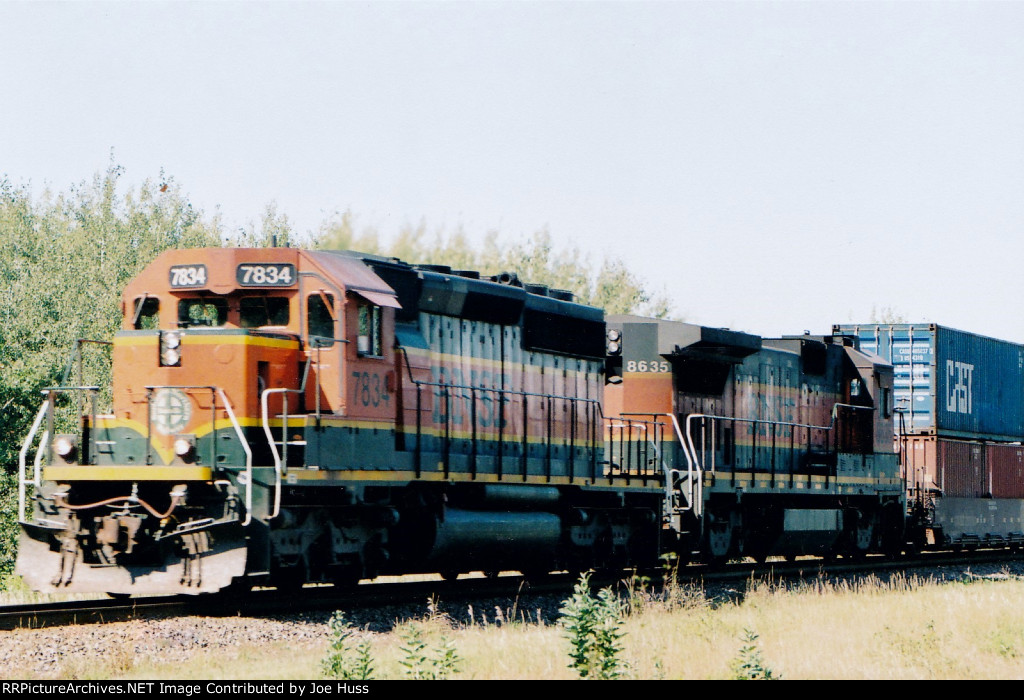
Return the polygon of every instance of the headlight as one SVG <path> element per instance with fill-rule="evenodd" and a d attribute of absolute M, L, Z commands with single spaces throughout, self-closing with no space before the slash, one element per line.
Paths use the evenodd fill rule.
<path fill-rule="evenodd" d="M 165 366 L 177 366 L 180 362 L 180 353 L 174 349 L 165 349 L 161 354 L 161 364 Z"/>
<path fill-rule="evenodd" d="M 192 452 L 194 445 L 190 439 L 183 437 L 179 437 L 175 439 L 173 447 L 176 455 L 183 458 Z"/>
<path fill-rule="evenodd" d="M 53 449 L 56 454 L 63 459 L 68 460 L 73 456 L 76 448 L 76 441 L 75 436 L 67 435 L 58 435 L 55 439 L 53 445 Z"/>
<path fill-rule="evenodd" d="M 179 366 L 181 359 L 180 349 L 181 341 L 181 333 L 178 331 L 161 331 L 160 336 L 160 366 Z"/>
<path fill-rule="evenodd" d="M 621 340 L 622 334 L 620 330 L 615 328 L 609 328 L 606 333 L 606 351 L 608 355 L 618 355 L 621 351 Z"/>

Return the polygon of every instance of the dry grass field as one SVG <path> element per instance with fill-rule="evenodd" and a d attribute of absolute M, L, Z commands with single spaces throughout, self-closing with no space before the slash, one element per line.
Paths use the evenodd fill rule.
<path fill-rule="evenodd" d="M 786 586 L 755 580 L 729 597 L 710 597 L 700 588 L 680 586 L 657 592 L 637 585 L 622 601 L 616 670 L 624 679 L 730 679 L 742 674 L 788 679 L 1024 679 L 1024 578 L 1004 572 L 952 582 L 898 576 L 886 582 L 873 578 L 834 583 L 817 580 Z M 414 665 L 425 673 L 460 679 L 571 679 L 579 676 L 569 664 L 572 647 L 563 627 L 530 612 L 511 609 L 450 616 L 425 610 L 420 618 L 398 622 L 385 633 L 350 628 L 349 652 L 360 644 L 376 678 L 406 678 Z M 149 634 L 143 621 L 106 626 L 123 641 L 94 659 L 80 655 L 60 670 L 62 677 L 149 679 L 319 679 L 331 636 L 321 617 L 299 637 L 274 639 L 274 635 L 217 633 L 238 640 L 186 654 L 135 654 Z M 261 622 L 229 618 L 217 624 L 256 628 Z M 30 635 L 42 632 L 21 631 L 7 634 Z M 198 631 L 207 621 L 192 621 Z"/>

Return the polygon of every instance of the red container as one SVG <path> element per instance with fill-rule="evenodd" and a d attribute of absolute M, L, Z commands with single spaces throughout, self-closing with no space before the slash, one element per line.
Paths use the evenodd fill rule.
<path fill-rule="evenodd" d="M 990 493 L 989 476 L 987 465 L 987 445 L 981 442 L 963 441 L 931 436 L 910 436 L 907 441 L 906 450 L 907 479 L 910 485 L 919 485 L 926 489 L 940 489 L 945 496 L 975 498 L 986 496 Z"/>
<path fill-rule="evenodd" d="M 1024 446 L 1017 444 L 986 444 L 990 490 L 993 498 L 1024 498 Z"/>

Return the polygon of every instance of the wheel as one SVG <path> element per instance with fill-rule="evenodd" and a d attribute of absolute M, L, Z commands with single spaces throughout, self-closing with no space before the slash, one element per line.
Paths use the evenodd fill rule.
<path fill-rule="evenodd" d="M 439 572 L 441 576 L 444 580 L 449 582 L 457 580 L 460 574 L 460 571 L 452 569 L 450 569 Z"/>
<path fill-rule="evenodd" d="M 272 577 L 272 585 L 283 593 L 294 593 L 300 591 L 308 579 L 305 561 L 301 560 L 296 564 L 292 566 L 279 568 Z"/>
<path fill-rule="evenodd" d="M 707 563 L 716 566 L 721 566 L 727 561 L 732 549 L 733 535 L 733 529 L 730 517 L 726 513 L 724 517 L 711 515 L 706 526 L 704 558 Z"/>

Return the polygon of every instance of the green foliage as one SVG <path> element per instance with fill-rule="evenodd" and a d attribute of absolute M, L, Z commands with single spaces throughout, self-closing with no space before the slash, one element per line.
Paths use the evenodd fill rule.
<path fill-rule="evenodd" d="M 452 641 L 446 635 L 442 634 L 435 649 L 428 655 L 428 642 L 425 637 L 424 626 L 417 622 L 409 622 L 399 633 L 401 641 L 400 651 L 403 657 L 399 660 L 404 678 L 412 680 L 446 680 L 458 671 L 461 660 Z"/>
<path fill-rule="evenodd" d="M 0 176 L 0 466 L 8 475 L 16 469 L 18 450 L 42 401 L 40 389 L 61 383 L 67 369 L 67 362 L 78 338 L 110 340 L 121 320 L 120 294 L 125 284 L 160 252 L 168 248 L 221 244 L 217 227 L 206 224 L 171 179 L 161 173 L 158 180 L 146 180 L 139 188 L 121 193 L 122 168 L 112 163 L 105 171 L 59 195 L 46 190 L 37 197 L 26 187 L 13 185 L 8 179 Z M 0 577 L 11 570 L 13 555 L 13 507 L 10 500 L 17 491 L 12 479 L 0 488 Z M 102 345 L 84 347 L 81 376 L 68 376 L 70 382 L 109 386 L 109 355 Z"/>
<path fill-rule="evenodd" d="M 350 626 L 342 611 L 335 611 L 329 622 L 331 637 L 327 656 L 321 661 L 321 669 L 324 677 L 342 680 L 373 680 L 374 672 L 370 643 L 365 639 L 354 645 L 355 630 Z"/>
<path fill-rule="evenodd" d="M 252 221 L 232 235 L 227 237 L 226 245 L 237 247 L 287 247 L 296 246 L 301 244 L 299 237 L 293 232 L 292 227 L 287 215 L 278 212 L 276 203 L 271 203 L 265 208 L 258 224 Z"/>
<path fill-rule="evenodd" d="M 590 573 L 582 575 L 575 586 L 573 596 L 562 603 L 560 621 L 571 646 L 569 666 L 578 672 L 580 677 L 598 680 L 620 679 L 625 669 L 624 664 L 619 658 L 622 651 L 621 639 L 623 635 L 621 627 L 624 612 L 622 604 L 610 588 L 603 588 L 596 597 L 591 595 L 589 584 Z"/>
<path fill-rule="evenodd" d="M 415 623 L 411 623 L 401 632 L 400 637 L 402 642 L 400 649 L 402 656 L 399 662 L 403 669 L 403 675 L 407 678 L 414 680 L 422 680 L 427 678 L 427 657 L 426 652 L 427 644 L 423 637 L 422 627 Z"/>
<path fill-rule="evenodd" d="M 487 275 L 508 271 L 516 273 L 522 281 L 572 291 L 580 302 L 602 308 L 608 313 L 638 313 L 662 318 L 670 314 L 671 306 L 665 295 L 653 294 L 646 289 L 641 279 L 627 269 L 620 261 L 604 259 L 596 266 L 579 248 L 557 249 L 548 230 L 539 231 L 526 241 L 503 245 L 494 231 L 488 235 L 480 248 L 475 247 L 464 231 L 428 233 L 425 225 L 404 228 L 393 241 L 387 242 L 372 228 L 357 232 L 355 219 L 349 211 L 331 218 L 322 227 L 314 243 L 317 247 L 327 249 L 347 249 L 399 258 L 407 262 L 449 265 L 454 269 L 476 269 Z"/>
<path fill-rule="evenodd" d="M 781 676 L 775 674 L 772 669 L 764 664 L 757 641 L 759 637 L 754 631 L 744 629 L 743 643 L 736 658 L 732 662 L 733 680 L 780 680 Z"/>
<path fill-rule="evenodd" d="M 6 588 L 5 582 L 13 569 L 13 565 L 17 544 L 18 533 L 16 512 L 17 508 L 17 481 L 16 474 L 11 474 L 0 471 L 0 590 Z"/>

